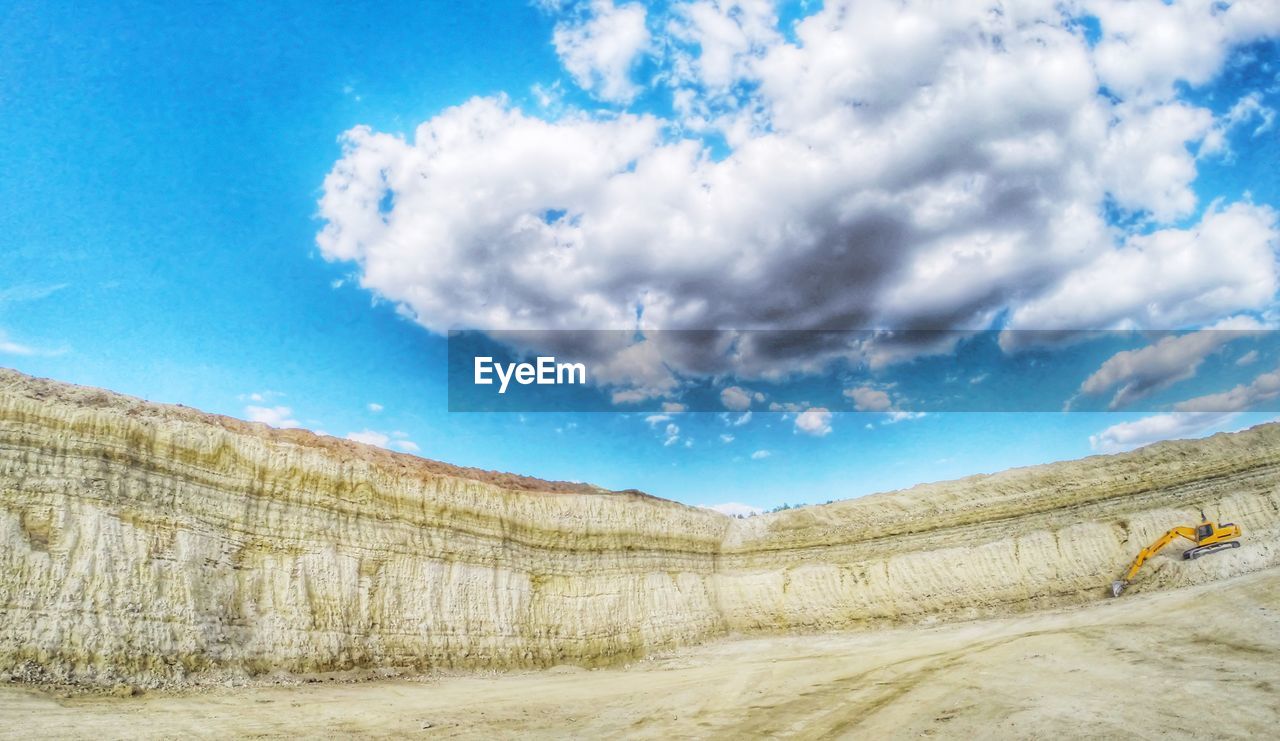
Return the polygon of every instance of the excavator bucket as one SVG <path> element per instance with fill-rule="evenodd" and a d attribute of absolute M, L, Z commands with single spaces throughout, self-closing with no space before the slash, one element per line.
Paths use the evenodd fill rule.
<path fill-rule="evenodd" d="M 1117 580 L 1112 582 L 1111 586 L 1111 590 L 1113 597 L 1119 597 L 1127 586 L 1128 582 L 1123 580 Z"/>

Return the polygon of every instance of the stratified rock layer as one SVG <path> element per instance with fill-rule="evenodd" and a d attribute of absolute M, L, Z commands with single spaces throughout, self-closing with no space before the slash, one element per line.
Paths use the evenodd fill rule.
<path fill-rule="evenodd" d="M 1148 564 L 1133 590 L 1190 584 L 1280 563 L 1280 425 L 1198 441 L 1160 444 L 1129 454 L 1047 465 L 740 520 L 642 495 L 463 469 L 295 430 L 279 430 L 0 370 L 0 672 L 30 680 L 159 685 L 269 674 L 390 668 L 495 668 L 607 661 L 736 631 L 848 628 L 880 622 L 973 616 L 1098 600 L 1136 551 L 1171 525 L 1195 522 L 1199 510 L 1243 526 L 1245 547 L 1200 561 L 1178 561 L 1178 548 Z"/>

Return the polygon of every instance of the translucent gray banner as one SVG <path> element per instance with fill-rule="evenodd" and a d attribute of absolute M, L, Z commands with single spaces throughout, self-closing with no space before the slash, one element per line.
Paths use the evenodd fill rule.
<path fill-rule="evenodd" d="M 808 408 L 896 415 L 940 412 L 1159 411 L 1202 413 L 1280 410 L 1280 334 L 1248 323 L 1241 328 L 1171 331 L 695 330 L 643 330 L 465 331 L 448 335 L 448 396 L 450 412 L 788 412 Z"/>

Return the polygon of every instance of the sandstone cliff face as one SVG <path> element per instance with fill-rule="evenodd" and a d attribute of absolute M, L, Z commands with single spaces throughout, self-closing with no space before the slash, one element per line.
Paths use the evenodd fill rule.
<path fill-rule="evenodd" d="M 1217 435 L 1207 440 L 1164 443 L 1131 453 L 1013 470 L 734 522 L 722 546 L 717 578 L 722 612 L 730 629 L 825 628 L 885 620 L 972 617 L 1107 599 L 1109 581 L 1119 576 L 1137 552 L 1173 525 L 1198 523 L 1200 508 L 1212 519 L 1237 523 L 1245 530 L 1242 548 L 1193 562 L 1179 559 L 1189 542 L 1177 541 L 1145 565 L 1128 593 L 1199 583 L 1280 563 L 1280 425 L 1264 425 L 1242 433 Z"/>
<path fill-rule="evenodd" d="M 736 631 L 841 628 L 886 621 L 944 618 L 1098 600 L 1132 555 L 1171 524 L 1194 521 L 1198 507 L 1244 527 L 1245 547 L 1194 563 L 1176 560 L 1177 550 L 1148 564 L 1134 590 L 1189 584 L 1280 562 L 1280 425 L 1195 442 L 1162 444 L 1136 453 L 1031 468 L 741 520 L 645 496 L 462 469 L 294 430 L 284 431 L 0 371 L 0 672 L 30 679 L 156 685 L 269 674 L 397 667 L 497 668 L 605 661 Z"/>

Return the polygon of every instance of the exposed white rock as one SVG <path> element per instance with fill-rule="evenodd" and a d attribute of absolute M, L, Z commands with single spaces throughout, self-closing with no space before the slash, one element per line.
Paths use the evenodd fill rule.
<path fill-rule="evenodd" d="M 741 520 L 643 495 L 463 469 L 298 430 L 283 430 L 0 371 L 0 672 L 29 680 L 153 686 L 271 674 L 412 667 L 498 668 L 610 661 L 731 632 L 855 627 L 878 622 L 964 617 L 1099 600 L 1133 554 L 1170 525 L 1195 521 L 1198 509 L 1244 527 L 1245 547 L 1193 563 L 1162 556 L 1148 565 L 1132 590 L 1191 584 L 1280 563 L 1280 425 L 1200 441 L 1162 444 L 1128 454 L 1029 468 Z"/>

